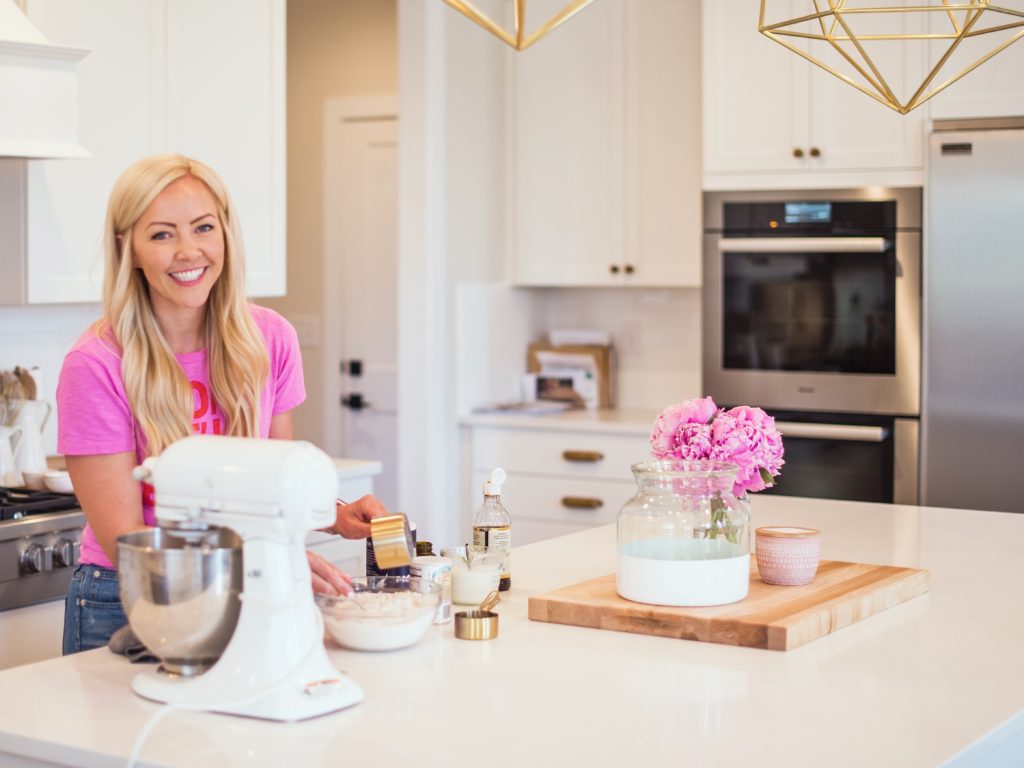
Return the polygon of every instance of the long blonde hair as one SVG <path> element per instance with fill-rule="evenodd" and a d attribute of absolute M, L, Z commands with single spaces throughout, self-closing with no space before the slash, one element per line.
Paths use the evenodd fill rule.
<path fill-rule="evenodd" d="M 245 296 L 244 248 L 235 210 L 223 181 L 209 166 L 181 155 L 167 154 L 143 158 L 126 169 L 115 183 L 108 202 L 104 238 L 106 265 L 104 284 L 105 318 L 122 352 L 121 373 L 133 414 L 145 439 L 147 455 L 155 455 L 174 442 L 192 433 L 193 397 L 191 386 L 158 324 L 143 271 L 133 266 L 132 229 L 148 206 L 170 183 L 189 175 L 206 185 L 216 202 L 218 216 L 225 239 L 225 265 L 206 303 L 205 331 L 212 397 L 225 416 L 225 435 L 258 436 L 260 394 L 269 372 L 269 357 L 264 339 L 250 314 Z"/>

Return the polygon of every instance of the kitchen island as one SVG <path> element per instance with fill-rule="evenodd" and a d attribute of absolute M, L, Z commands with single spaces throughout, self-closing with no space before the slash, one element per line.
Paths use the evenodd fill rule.
<path fill-rule="evenodd" d="M 500 636 L 492 641 L 455 640 L 451 624 L 435 626 L 416 647 L 372 655 L 331 648 L 332 661 L 365 689 L 365 701 L 351 709 L 306 722 L 282 724 L 207 713 L 173 712 L 156 724 L 141 750 L 141 764 L 196 766 L 311 766 L 362 765 L 529 766 L 569 762 L 589 766 L 645 765 L 746 766 L 1024 766 L 1024 515 L 760 496 L 753 499 L 753 523 L 807 525 L 823 529 L 823 558 L 926 568 L 931 572 L 930 592 L 786 653 L 534 622 L 527 619 L 527 597 L 614 571 L 615 527 L 605 526 L 515 549 L 512 590 L 500 607 Z M 0 672 L 0 765 L 123 766 L 140 731 L 162 707 L 133 695 L 128 684 L 140 668 L 103 649 Z"/>

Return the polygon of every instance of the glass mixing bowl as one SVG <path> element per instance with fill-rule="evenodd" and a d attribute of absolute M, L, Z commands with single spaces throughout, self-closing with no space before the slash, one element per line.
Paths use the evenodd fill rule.
<path fill-rule="evenodd" d="M 347 596 L 316 594 L 315 599 L 322 612 L 328 634 L 342 647 L 362 651 L 390 651 L 413 645 L 423 637 L 433 622 L 441 599 L 442 589 L 439 584 L 411 577 L 371 576 L 352 579 L 354 592 Z"/>

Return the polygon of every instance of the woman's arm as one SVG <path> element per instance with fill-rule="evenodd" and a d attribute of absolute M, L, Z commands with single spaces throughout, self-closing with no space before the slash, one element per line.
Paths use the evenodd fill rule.
<path fill-rule="evenodd" d="M 272 416 L 268 436 L 271 439 L 291 440 L 294 439 L 291 411 L 288 411 Z"/>
<path fill-rule="evenodd" d="M 145 528 L 143 517 L 140 485 L 131 475 L 137 461 L 134 451 L 108 455 L 66 456 L 66 463 L 76 496 L 90 526 L 105 554 L 116 567 L 117 561 L 117 537 L 128 532 Z"/>

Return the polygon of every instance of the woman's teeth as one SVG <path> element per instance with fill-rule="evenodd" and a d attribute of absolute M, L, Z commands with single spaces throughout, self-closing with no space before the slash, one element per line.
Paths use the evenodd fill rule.
<path fill-rule="evenodd" d="M 192 282 L 198 279 L 202 275 L 206 268 L 204 267 L 194 269 L 180 272 L 170 273 L 170 275 L 175 281 L 182 282 Z"/>

